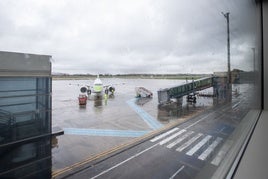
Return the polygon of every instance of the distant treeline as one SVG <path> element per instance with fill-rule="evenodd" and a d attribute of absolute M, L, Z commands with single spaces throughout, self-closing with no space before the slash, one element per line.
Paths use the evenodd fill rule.
<path fill-rule="evenodd" d="M 149 79 L 147 78 L 156 79 L 187 79 L 185 78 L 190 79 L 196 79 L 204 77 L 210 76 L 212 75 L 204 74 L 119 74 L 114 76 L 117 76 L 115 77 L 130 78 L 145 78 Z"/>
<path fill-rule="evenodd" d="M 133 78 L 152 79 L 186 79 L 190 80 L 193 79 L 197 79 L 210 76 L 213 74 L 118 74 L 114 75 L 110 74 L 99 74 L 100 78 Z M 96 78 L 97 75 L 87 74 L 53 74 L 52 77 L 54 79 L 77 79 L 92 78 Z"/>

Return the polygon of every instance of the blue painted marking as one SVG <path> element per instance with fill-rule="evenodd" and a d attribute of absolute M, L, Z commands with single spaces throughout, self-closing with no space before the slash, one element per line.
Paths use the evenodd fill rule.
<path fill-rule="evenodd" d="M 133 98 L 135 99 L 128 100 L 127 103 L 144 121 L 153 129 L 158 129 L 162 127 L 163 125 L 159 122 L 153 117 L 137 105 L 135 104 L 135 100 L 137 99 Z"/>
<path fill-rule="evenodd" d="M 152 131 L 141 131 L 123 130 L 113 130 L 97 129 L 93 129 L 69 128 L 64 128 L 64 134 L 81 135 L 98 136 L 106 136 L 123 137 L 139 137 L 144 135 Z"/>

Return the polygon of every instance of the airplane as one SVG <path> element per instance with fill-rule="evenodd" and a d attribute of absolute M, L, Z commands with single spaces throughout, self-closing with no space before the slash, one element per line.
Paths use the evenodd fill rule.
<path fill-rule="evenodd" d="M 107 95 L 108 95 L 110 91 L 111 95 L 113 95 L 115 91 L 115 87 L 111 85 L 103 85 L 102 81 L 101 80 L 98 75 L 96 79 L 94 81 L 93 86 L 87 86 L 87 85 L 80 88 L 81 93 L 87 93 L 88 97 L 89 96 L 93 93 L 97 98 L 102 97 L 103 93 L 103 91 L 104 89 L 104 93 Z"/>

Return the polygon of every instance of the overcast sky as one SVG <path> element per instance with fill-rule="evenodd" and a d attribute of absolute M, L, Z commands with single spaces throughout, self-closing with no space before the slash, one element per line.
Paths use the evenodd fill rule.
<path fill-rule="evenodd" d="M 223 71 L 227 70 L 226 27 L 226 20 L 220 12 L 230 12 L 231 50 L 231 69 L 236 68 L 244 70 L 252 70 L 253 62 L 253 49 L 255 40 L 253 34 L 256 24 L 249 23 L 255 16 L 256 12 L 251 0 L 224 1 L 210 0 L 197 0 L 193 1 L 185 0 L 58 0 L 1 0 L 0 5 L 0 51 L 6 51 L 52 55 L 52 72 L 72 73 L 89 73 L 93 74 L 102 73 L 118 74 L 123 73 L 211 73 L 215 71 Z"/>

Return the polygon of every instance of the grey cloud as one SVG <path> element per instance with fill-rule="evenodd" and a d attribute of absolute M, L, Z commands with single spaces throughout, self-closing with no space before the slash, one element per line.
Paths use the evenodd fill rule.
<path fill-rule="evenodd" d="M 54 1 L 42 0 L 38 1 L 24 0 L 20 1 L 0 1 L 0 21 L 1 25 L 0 34 L 0 49 L 3 50 L 52 55 L 54 60 L 53 65 L 53 71 L 71 73 L 132 73 L 136 72 L 145 73 L 211 73 L 215 71 L 224 71 L 226 67 L 226 21 L 221 13 L 229 11 L 230 15 L 232 68 L 242 68 L 250 71 L 251 49 L 254 45 L 254 38 L 252 34 L 256 27 L 249 23 L 255 16 L 255 10 L 249 7 L 251 0 L 229 1 L 198 0 L 194 2 L 185 0 L 169 0 L 165 1 L 157 0 L 127 1 L 123 0 L 113 1 L 106 0 L 96 1 L 88 1 L 60 0 Z"/>

